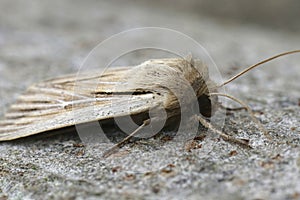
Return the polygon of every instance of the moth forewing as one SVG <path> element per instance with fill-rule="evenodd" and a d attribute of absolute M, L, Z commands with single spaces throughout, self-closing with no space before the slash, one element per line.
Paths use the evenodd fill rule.
<path fill-rule="evenodd" d="M 124 81 L 124 75 L 132 68 L 128 67 L 112 68 L 99 75 L 96 73 L 85 73 L 81 76 L 73 75 L 69 75 L 55 79 L 48 80 L 32 86 L 13 104 L 0 122 L 0 141 L 4 141 L 11 140 L 53 130 L 71 126 L 77 124 L 118 117 L 126 115 L 133 115 L 139 113 L 145 112 L 153 106 L 153 95 L 148 93 L 135 95 L 130 99 L 130 109 L 128 106 L 128 100 L 127 95 L 134 91 L 121 90 L 126 88 L 119 87 L 119 83 Z M 93 83 L 97 83 L 96 87 L 90 87 Z M 76 87 L 80 88 L 80 90 L 74 88 Z"/>

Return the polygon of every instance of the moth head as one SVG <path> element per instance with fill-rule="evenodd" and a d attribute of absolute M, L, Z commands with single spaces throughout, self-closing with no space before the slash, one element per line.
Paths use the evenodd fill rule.
<path fill-rule="evenodd" d="M 208 87 L 209 92 L 204 93 L 209 97 L 211 104 L 212 105 L 217 105 L 215 106 L 216 108 L 220 107 L 220 103 L 217 102 L 217 96 L 221 96 L 229 98 L 243 105 L 249 110 L 251 109 L 246 107 L 244 103 L 237 99 L 229 95 L 218 93 L 218 89 L 223 87 L 228 84 L 247 73 L 252 70 L 262 65 L 280 57 L 281 57 L 292 54 L 300 53 L 300 50 L 292 50 L 294 51 L 289 51 L 281 53 L 263 60 L 259 62 L 248 67 L 235 75 L 224 82 L 220 84 L 216 84 L 208 79 L 209 80 L 205 83 L 208 83 Z M 201 92 L 201 90 L 198 95 L 200 100 L 204 98 L 206 98 L 206 96 L 201 97 L 202 93 Z M 207 106 L 208 104 L 204 105 Z M 197 66 L 196 63 L 195 66 Z"/>
<path fill-rule="evenodd" d="M 217 110 L 218 100 L 217 96 L 210 97 L 210 93 L 213 92 L 217 92 L 216 85 L 210 78 L 209 75 L 209 71 L 207 66 L 204 62 L 199 59 L 193 59 L 191 55 L 189 55 L 184 59 L 185 61 L 185 68 L 183 71 L 185 74 L 186 79 L 189 80 L 190 83 L 194 90 L 197 97 L 197 101 L 198 101 L 196 105 L 198 105 L 200 114 L 204 116 L 205 117 L 211 117 L 215 112 Z"/>
<path fill-rule="evenodd" d="M 197 99 L 199 107 L 199 111 L 202 116 L 209 118 L 214 115 L 219 106 L 218 97 L 216 96 L 210 96 L 210 93 L 217 92 L 216 85 L 213 81 L 209 80 L 206 81 L 206 82 L 201 85 L 202 86 L 198 88 L 197 95 Z"/>

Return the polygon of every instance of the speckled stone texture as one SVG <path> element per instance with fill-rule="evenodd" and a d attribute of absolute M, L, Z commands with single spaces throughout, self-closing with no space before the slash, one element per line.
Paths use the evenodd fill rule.
<path fill-rule="evenodd" d="M 249 138 L 253 149 L 246 149 L 213 137 L 208 137 L 193 144 L 193 148 L 188 152 L 185 147 L 186 141 L 178 142 L 157 138 L 139 141 L 126 146 L 117 154 L 104 160 L 101 156 L 107 145 L 103 144 L 91 145 L 80 145 L 80 139 L 76 134 L 66 133 L 51 137 L 33 137 L 11 142 L 0 143 L 0 199 L 226 199 L 300 199 L 300 109 L 299 105 L 300 97 L 299 83 L 300 73 L 300 55 L 292 55 L 269 63 L 228 85 L 226 91 L 248 103 L 255 112 L 257 117 L 271 133 L 273 140 L 269 142 L 257 129 L 245 111 L 237 112 L 228 116 L 224 130 L 236 137 Z M 0 114 L 3 115 L 10 103 L 32 83 L 60 75 L 77 72 L 81 62 L 93 47 L 111 35 L 131 28 L 147 26 L 159 26 L 178 30 L 192 37 L 205 47 L 214 60 L 225 79 L 248 66 L 277 53 L 300 48 L 299 33 L 286 30 L 236 23 L 217 17 L 213 19 L 201 14 L 201 9 L 190 10 L 182 5 L 171 7 L 161 6 L 158 2 L 153 4 L 128 1 L 122 4 L 117 1 L 52 1 L 42 2 L 33 0 L 29 1 L 18 1 L 0 0 Z M 232 107 L 237 105 L 229 103 Z"/>

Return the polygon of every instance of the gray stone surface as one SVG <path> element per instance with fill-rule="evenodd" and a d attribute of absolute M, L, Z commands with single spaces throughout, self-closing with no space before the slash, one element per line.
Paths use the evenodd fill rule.
<path fill-rule="evenodd" d="M 300 64 L 300 55 L 294 55 L 271 62 L 228 85 L 227 92 L 244 100 L 257 112 L 257 116 L 271 132 L 273 140 L 269 141 L 258 131 L 245 112 L 240 112 L 228 117 L 225 130 L 238 137 L 249 138 L 254 149 L 250 150 L 210 137 L 198 142 L 203 147 L 193 149 L 188 153 L 184 148 L 186 141 L 179 142 L 154 139 L 142 141 L 128 145 L 117 154 L 107 159 L 100 158 L 107 145 L 103 144 L 81 146 L 79 138 L 73 134 L 67 133 L 52 137 L 37 137 L 0 144 L 0 199 L 180 199 L 300 199 L 300 152 L 299 106 L 300 94 L 299 90 Z M 0 0 L 0 113 L 3 114 L 11 102 L 32 83 L 52 77 L 77 71 L 83 59 L 94 46 L 111 35 L 130 28 L 146 26 L 158 26 L 175 29 L 189 35 L 205 47 L 216 63 L 224 77 L 228 77 L 247 66 L 277 53 L 299 48 L 300 40 L 299 33 L 292 33 L 282 29 L 275 30 L 253 25 L 230 23 L 219 18 L 211 19 L 194 10 L 190 12 L 180 7 L 166 7 L 159 4 L 146 4 L 129 1 L 122 4 L 116 1 L 107 2 L 87 1 L 18 1 Z"/>

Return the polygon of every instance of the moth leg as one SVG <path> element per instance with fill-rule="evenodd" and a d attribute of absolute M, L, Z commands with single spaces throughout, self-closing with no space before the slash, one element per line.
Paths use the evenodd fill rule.
<path fill-rule="evenodd" d="M 272 139 L 268 132 L 263 126 L 260 122 L 255 116 L 253 112 L 249 106 L 247 104 L 240 100 L 230 95 L 225 94 L 221 93 L 210 93 L 210 96 L 221 96 L 226 97 L 240 104 L 244 107 L 245 107 L 253 121 L 255 122 L 258 127 L 260 131 L 262 131 L 266 138 L 268 138 L 270 140 Z"/>
<path fill-rule="evenodd" d="M 133 137 L 143 128 L 150 123 L 150 119 L 146 120 L 145 120 L 141 126 L 140 126 L 134 131 L 125 138 L 120 142 L 116 144 L 112 147 L 103 153 L 102 157 L 106 158 L 113 154 L 114 153 L 120 148 L 122 147 Z"/>
<path fill-rule="evenodd" d="M 219 135 L 223 140 L 238 144 L 244 147 L 251 148 L 253 148 L 249 145 L 249 141 L 247 140 L 246 140 L 235 138 L 215 128 L 212 124 L 208 122 L 203 118 L 201 116 L 197 116 L 197 118 L 203 126 L 211 130 Z"/>

